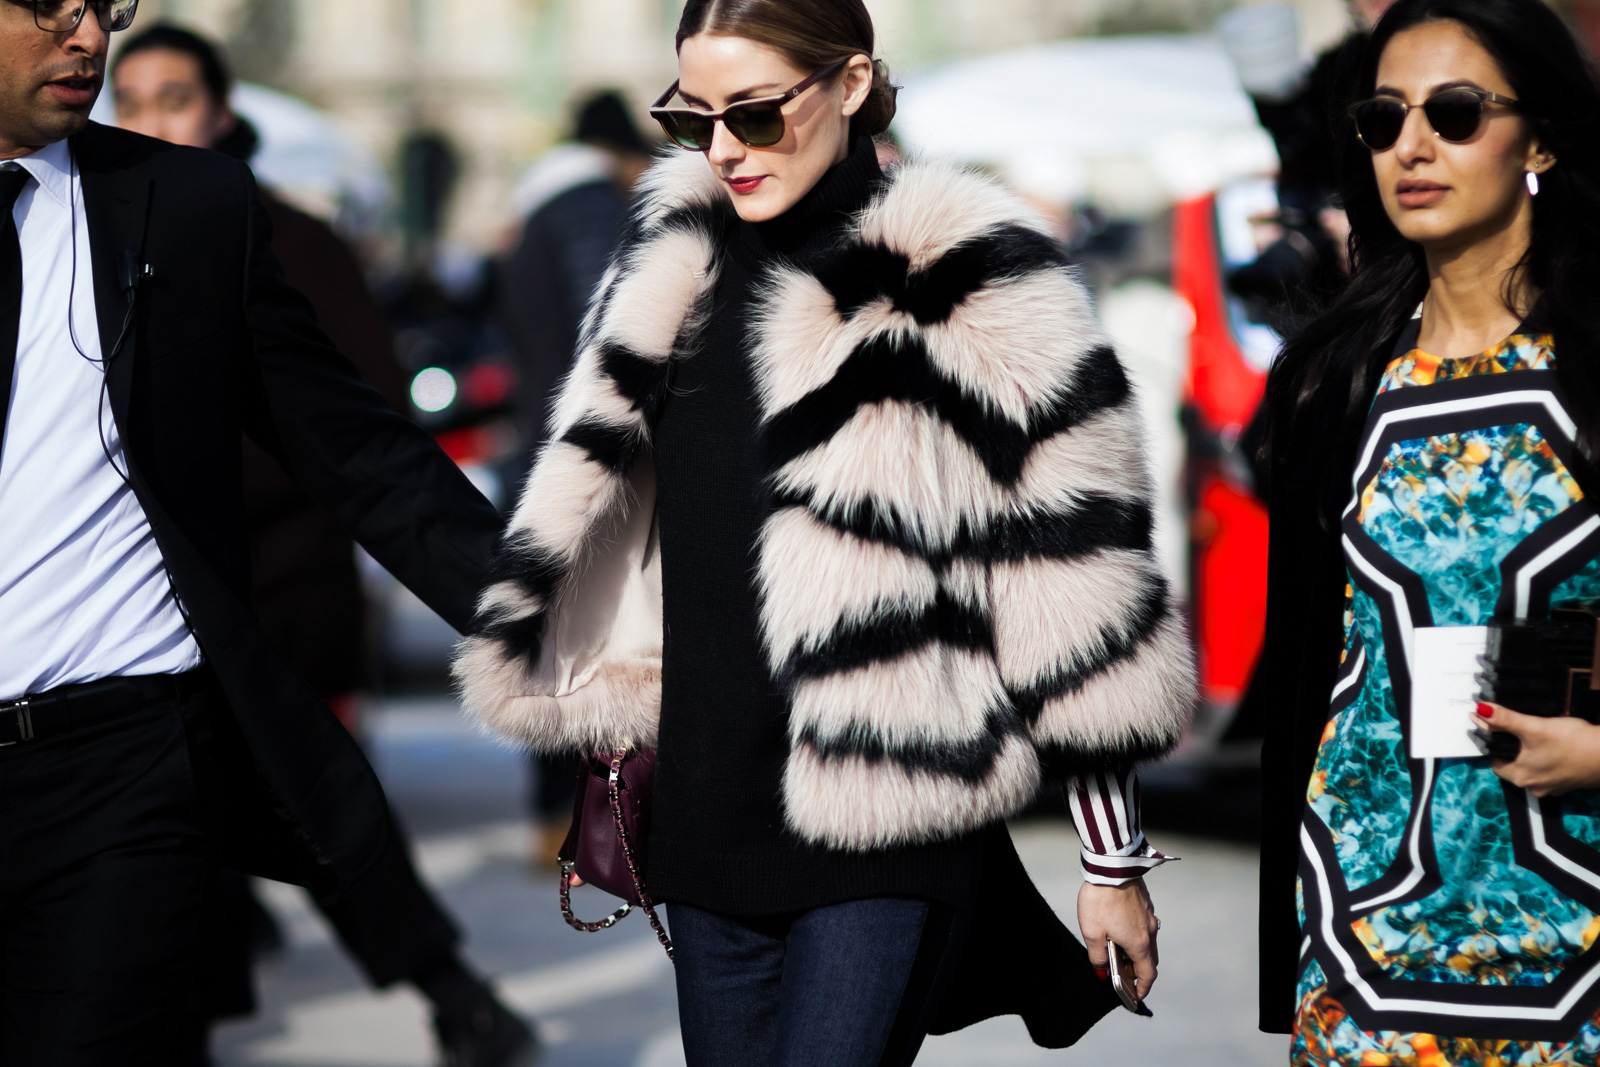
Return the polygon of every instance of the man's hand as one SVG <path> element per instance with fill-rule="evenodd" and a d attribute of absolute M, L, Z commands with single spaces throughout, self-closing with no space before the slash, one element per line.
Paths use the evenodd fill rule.
<path fill-rule="evenodd" d="M 1141 1000 L 1147 997 L 1156 979 L 1159 956 L 1157 948 L 1157 932 L 1159 924 L 1143 879 L 1138 879 L 1122 886 L 1102 886 L 1085 882 L 1081 887 L 1078 902 L 1079 927 L 1091 960 L 1096 967 L 1109 967 L 1106 944 L 1108 936 L 1126 953 L 1133 964 L 1136 977 L 1134 995 Z"/>
<path fill-rule="evenodd" d="M 1497 705 L 1479 703 L 1476 721 L 1489 729 L 1513 734 L 1520 739 L 1520 752 L 1515 760 L 1495 760 L 1493 764 L 1496 773 L 1509 783 L 1527 789 L 1538 797 L 1559 795 L 1575 789 L 1600 786 L 1600 727 L 1573 717 L 1546 718 L 1519 713 Z"/>

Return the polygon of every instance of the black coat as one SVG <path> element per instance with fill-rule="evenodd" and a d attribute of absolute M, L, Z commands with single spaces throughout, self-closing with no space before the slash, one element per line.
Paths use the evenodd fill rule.
<path fill-rule="evenodd" d="M 1285 1034 L 1292 1029 L 1301 936 L 1296 904 L 1299 834 L 1307 788 L 1326 721 L 1344 635 L 1341 621 L 1346 575 L 1337 516 L 1348 500 L 1350 473 L 1354 468 L 1365 417 L 1340 411 L 1344 389 L 1326 388 L 1327 401 L 1298 416 L 1279 397 L 1294 393 L 1275 380 L 1271 392 L 1268 595 L 1265 638 L 1254 685 L 1264 703 L 1262 855 L 1260 869 L 1260 1028 Z M 1365 396 L 1375 393 L 1384 361 L 1371 360 Z"/>
<path fill-rule="evenodd" d="M 251 572 L 242 495 L 242 435 L 263 447 L 349 533 L 447 620 L 461 628 L 469 623 L 501 522 L 496 513 L 424 431 L 393 411 L 323 336 L 308 301 L 289 285 L 269 248 L 270 226 L 248 167 L 219 154 L 184 148 L 93 124 L 71 140 L 82 181 L 102 345 L 111 354 L 129 308 L 119 265 L 128 251 L 154 273 L 138 285 L 130 339 L 106 368 L 110 406 L 126 450 L 131 486 L 143 506 L 201 649 L 222 690 L 205 787 L 216 791 L 209 809 L 225 863 L 266 877 L 335 889 L 366 875 L 384 845 L 387 801 L 359 747 L 313 692 L 271 647 L 251 609 Z"/>
<path fill-rule="evenodd" d="M 330 698 L 368 688 L 371 682 L 366 639 L 366 604 L 350 536 L 262 449 L 247 440 L 244 451 L 244 486 L 247 528 L 250 536 L 255 607 L 272 642 L 318 693 Z M 262 200 L 273 229 L 271 247 L 291 284 L 311 300 L 321 329 L 394 410 L 404 411 L 406 402 L 404 373 L 396 356 L 389 324 L 367 286 L 356 254 L 330 227 L 263 190 Z"/>
<path fill-rule="evenodd" d="M 559 382 L 570 371 L 585 313 L 615 249 L 626 214 L 628 200 L 610 179 L 582 183 L 557 195 L 529 215 L 518 244 L 502 266 L 499 311 L 516 353 L 518 377 L 517 421 L 529 454 L 543 438 Z"/>

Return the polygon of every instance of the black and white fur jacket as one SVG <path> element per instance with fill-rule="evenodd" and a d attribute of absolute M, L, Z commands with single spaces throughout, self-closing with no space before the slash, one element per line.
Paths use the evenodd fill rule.
<path fill-rule="evenodd" d="M 1012 814 L 1035 797 L 1044 768 L 1069 774 L 1161 757 L 1179 740 L 1196 695 L 1191 649 L 1151 550 L 1152 497 L 1140 421 L 1126 376 L 1094 317 L 1084 288 L 1028 208 L 987 179 L 943 164 L 904 164 L 854 220 L 844 245 L 819 261 L 775 268 L 757 299 L 751 349 L 774 510 L 763 529 L 756 573 L 768 667 L 790 698 L 790 745 L 782 796 L 789 826 L 808 842 L 865 850 L 953 836 Z M 698 154 L 665 159 L 648 176 L 627 237 L 599 292 L 553 422 L 454 670 L 467 707 L 494 731 L 539 750 L 589 752 L 655 744 L 661 703 L 662 626 L 651 438 L 677 362 L 694 358 L 716 280 L 728 198 Z"/>

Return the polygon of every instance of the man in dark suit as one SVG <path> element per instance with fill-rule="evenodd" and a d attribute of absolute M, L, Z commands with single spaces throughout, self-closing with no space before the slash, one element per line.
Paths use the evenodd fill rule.
<path fill-rule="evenodd" d="M 196 918 L 217 864 L 313 887 L 336 898 L 381 875 L 389 817 L 382 788 L 350 735 L 268 644 L 250 607 L 250 567 L 241 500 L 241 432 L 261 446 L 370 551 L 448 621 L 466 626 L 500 525 L 497 514 L 423 431 L 391 410 L 323 336 L 307 301 L 288 285 L 268 246 L 270 228 L 247 166 L 219 155 L 171 146 L 86 121 L 104 78 L 109 33 L 131 22 L 136 0 L 0 0 L 0 517 L 0 1061 L 9 1067 L 172 1064 L 173 1021 L 187 1001 Z"/>
<path fill-rule="evenodd" d="M 364 601 L 350 537 L 263 448 L 244 441 L 245 528 L 250 541 L 254 606 L 268 640 L 357 735 L 354 692 L 368 687 Z M 370 876 L 332 895 L 313 896 L 340 940 L 375 986 L 409 983 L 430 1002 L 443 1061 L 453 1067 L 505 1067 L 525 1062 L 537 1043 L 528 1027 L 507 1010 L 461 958 L 457 926 L 421 881 L 408 856 L 408 841 L 395 822 L 379 865 L 388 877 Z M 212 149 L 249 163 L 260 141 L 255 128 L 231 109 L 232 76 L 220 47 L 181 26 L 160 22 L 123 42 L 109 73 L 120 126 L 175 144 Z M 307 296 L 325 333 L 395 411 L 406 405 L 405 384 L 387 321 L 367 287 L 355 253 L 329 226 L 263 189 L 259 193 L 272 230 L 271 247 L 291 285 Z M 196 1011 L 196 1050 L 204 1050 L 207 1021 L 254 1012 L 249 936 L 256 908 L 247 880 L 223 870 L 215 898 L 207 952 L 212 961 Z"/>

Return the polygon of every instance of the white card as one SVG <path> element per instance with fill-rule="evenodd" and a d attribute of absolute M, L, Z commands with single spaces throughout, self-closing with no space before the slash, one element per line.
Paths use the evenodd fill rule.
<path fill-rule="evenodd" d="M 1483 669 L 1477 659 L 1487 651 L 1488 628 L 1479 626 L 1417 628 L 1413 631 L 1412 684 L 1409 749 L 1412 759 L 1478 757 L 1483 753 L 1471 738 L 1471 716 L 1475 709 L 1480 686 L 1476 676 Z"/>

